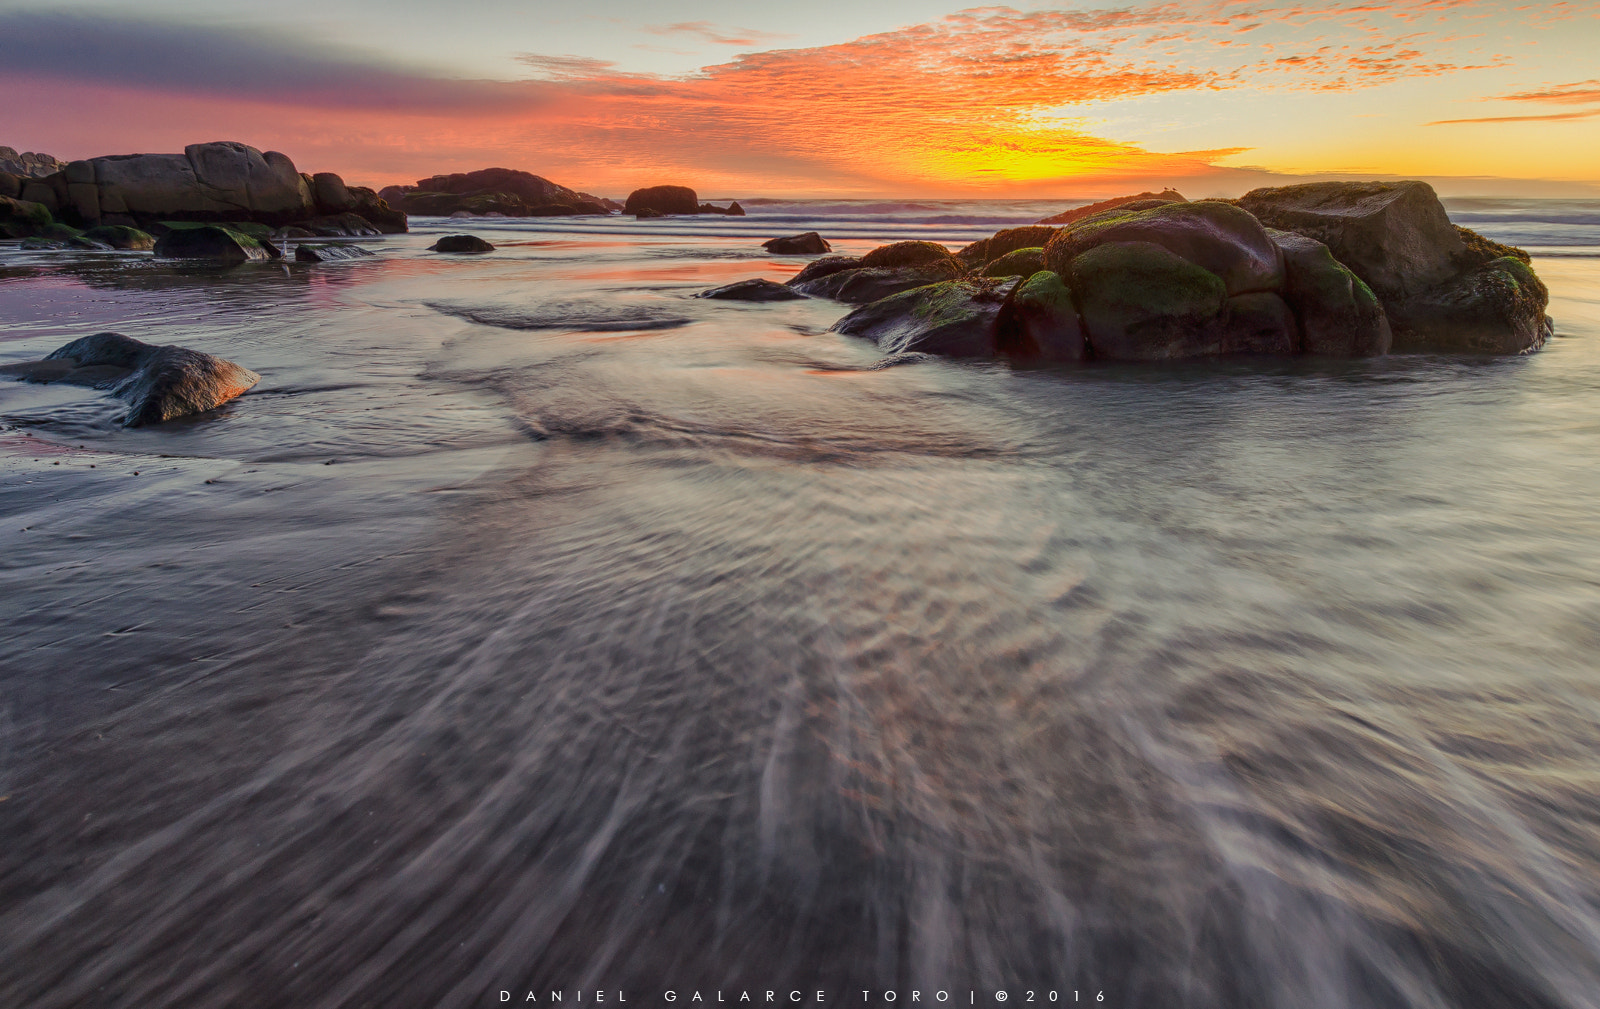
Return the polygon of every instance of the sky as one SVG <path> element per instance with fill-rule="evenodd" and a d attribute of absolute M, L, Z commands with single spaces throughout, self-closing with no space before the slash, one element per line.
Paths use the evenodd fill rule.
<path fill-rule="evenodd" d="M 617 197 L 645 184 L 690 184 L 705 197 L 1098 197 L 1172 185 L 1195 198 L 1328 177 L 1427 178 L 1444 195 L 1600 195 L 1600 14 L 1586 2 L 1303 0 L 1144 4 L 1048 3 L 971 7 L 925 0 L 770 2 L 476 0 L 452 7 L 433 0 L 85 0 L 48 3 L 0 0 L 0 144 L 72 159 L 110 154 L 176 151 L 191 143 L 229 139 L 288 154 L 303 171 L 337 171 L 353 184 L 409 183 L 437 173 L 492 167 L 522 168 L 580 190 Z"/>

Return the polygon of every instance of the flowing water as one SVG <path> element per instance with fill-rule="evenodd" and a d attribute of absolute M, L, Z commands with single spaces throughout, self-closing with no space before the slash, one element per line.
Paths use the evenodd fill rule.
<path fill-rule="evenodd" d="M 1052 370 L 937 361 L 873 371 L 874 348 L 826 331 L 845 309 L 821 300 L 752 305 L 691 299 L 695 291 L 750 276 L 789 276 L 804 260 L 764 255 L 760 239 L 816 228 L 847 253 L 906 236 L 960 243 L 1061 208 L 1020 204 L 750 204 L 747 219 L 419 221 L 360 262 L 186 270 L 130 254 L 0 252 L 0 360 L 26 360 L 99 329 L 216 353 L 262 373 L 257 389 L 212 416 L 122 431 L 116 401 L 89 389 L 0 384 L 0 1003 L 9 1006 L 465 1006 L 602 989 L 648 1005 L 674 992 L 802 989 L 855 1003 L 943 990 L 970 1004 L 1060 997 L 1119 1007 L 1549 1007 L 1600 1007 L 1600 201 L 1451 201 L 1457 221 L 1529 247 L 1551 291 L 1557 338 L 1531 357 L 1217 362 Z M 499 245 L 481 258 L 426 253 L 435 236 L 464 229 Z"/>

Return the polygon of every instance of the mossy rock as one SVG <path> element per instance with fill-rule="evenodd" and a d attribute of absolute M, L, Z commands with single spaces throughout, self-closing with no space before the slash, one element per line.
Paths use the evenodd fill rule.
<path fill-rule="evenodd" d="M 1282 291 L 1284 279 L 1282 255 L 1262 225 L 1251 214 L 1231 204 L 1215 201 L 1161 203 L 1148 209 L 1132 210 L 1133 203 L 1064 226 L 1046 246 L 1046 267 L 1064 275 L 1079 255 L 1101 244 L 1112 242 L 1151 242 L 1223 279 L 1229 295 L 1259 291 Z"/>
<path fill-rule="evenodd" d="M 1529 265 L 1513 255 L 1492 260 L 1415 300 L 1408 306 L 1405 323 L 1395 327 L 1395 350 L 1460 353 L 1513 354 L 1532 352 L 1542 346 L 1551 331 L 1543 311 L 1548 302 L 1548 290 Z"/>
<path fill-rule="evenodd" d="M 956 252 L 956 257 L 971 268 L 998 259 L 1016 250 L 1044 246 L 1059 229 L 1049 226 L 1031 225 L 1016 228 L 1004 229 L 985 239 L 973 243 Z"/>
<path fill-rule="evenodd" d="M 233 264 L 273 258 L 263 244 L 247 234 L 226 227 L 208 225 L 195 228 L 175 228 L 160 237 L 154 245 L 154 252 L 157 258 L 196 260 Z"/>
<path fill-rule="evenodd" d="M 862 257 L 862 267 L 867 268 L 877 268 L 890 269 L 913 266 L 921 266 L 954 259 L 948 249 L 936 243 L 927 241 L 903 241 L 876 248 Z"/>
<path fill-rule="evenodd" d="M 1294 312 L 1301 330 L 1301 352 L 1310 355 L 1347 357 L 1380 355 L 1388 352 L 1392 342 L 1391 329 L 1382 305 L 1368 286 L 1334 257 L 1326 245 L 1314 239 L 1293 233 L 1268 230 L 1284 256 L 1286 276 L 1284 298 Z"/>
<path fill-rule="evenodd" d="M 102 243 L 114 249 L 125 250 L 147 251 L 153 248 L 156 240 L 154 236 L 136 228 L 120 225 L 102 225 L 87 230 L 82 237 L 89 240 Z"/>
<path fill-rule="evenodd" d="M 1285 356 L 1300 353 L 1299 327 L 1293 311 L 1281 296 L 1272 292 L 1253 292 L 1227 298 L 1224 315 L 1222 354 L 1237 354 Z"/>
<path fill-rule="evenodd" d="M 1000 352 L 1018 358 L 1048 361 L 1081 361 L 1086 355 L 1086 344 L 1082 325 L 1070 290 L 1060 276 L 1051 271 L 1037 271 L 1021 281 L 1013 291 L 1000 323 L 997 344 Z"/>
<path fill-rule="evenodd" d="M 979 274 L 986 277 L 1003 277 L 1010 276 L 1029 277 L 1045 269 L 1043 247 L 1016 249 L 985 265 Z"/>
<path fill-rule="evenodd" d="M 870 303 L 915 288 L 957 278 L 963 272 L 958 261 L 950 257 L 918 266 L 894 268 L 864 268 L 844 269 L 802 281 L 792 279 L 787 286 L 806 295 L 857 304 Z"/>
<path fill-rule="evenodd" d="M 992 357 L 997 351 L 998 324 L 1016 280 L 961 279 L 937 283 L 905 291 L 856 308 L 833 326 L 833 331 L 873 340 L 881 350 L 889 354 L 924 353 L 953 357 Z"/>
<path fill-rule="evenodd" d="M 1457 225 L 1455 227 L 1463 242 L 1465 250 L 1459 261 L 1463 267 L 1473 268 L 1486 264 L 1495 259 L 1505 257 L 1515 258 L 1525 263 L 1531 263 L 1531 254 L 1520 248 L 1496 242 L 1470 229 Z"/>
<path fill-rule="evenodd" d="M 44 204 L 7 197 L 0 197 L 0 237 L 16 239 L 38 235 L 55 223 L 50 211 Z"/>
<path fill-rule="evenodd" d="M 1094 247 L 1071 260 L 1067 276 L 1084 325 L 1087 340 L 1095 357 L 1112 360 L 1167 360 L 1223 353 L 1223 313 L 1228 292 L 1221 278 L 1152 242 L 1111 242 Z"/>

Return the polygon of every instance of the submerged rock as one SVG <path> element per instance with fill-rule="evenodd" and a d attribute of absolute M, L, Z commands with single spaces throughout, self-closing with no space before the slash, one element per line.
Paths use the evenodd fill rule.
<path fill-rule="evenodd" d="M 154 248 L 156 240 L 151 234 L 136 228 L 120 225 L 102 225 L 87 230 L 83 235 L 85 239 L 102 243 L 113 249 L 124 250 L 146 251 Z"/>
<path fill-rule="evenodd" d="M 169 231 L 156 241 L 153 248 L 156 258 L 198 259 L 221 263 L 239 263 L 272 258 L 261 242 L 243 233 L 214 225 L 194 228 L 182 228 Z"/>
<path fill-rule="evenodd" d="M 892 268 L 859 268 L 841 270 L 810 280 L 788 282 L 791 289 L 810 296 L 857 304 L 871 302 L 915 288 L 957 278 L 962 272 L 958 263 L 952 258 L 919 266 Z"/>
<path fill-rule="evenodd" d="M 375 254 L 360 247 L 348 245 L 312 245 L 300 244 L 294 249 L 294 258 L 296 262 L 309 263 L 343 261 L 360 258 L 371 257 Z"/>
<path fill-rule="evenodd" d="M 493 251 L 495 247 L 490 243 L 476 236 L 463 234 L 440 237 L 433 245 L 428 247 L 429 251 L 434 251 L 442 253 L 484 253 Z"/>
<path fill-rule="evenodd" d="M 677 214 L 691 215 L 700 213 L 700 206 L 697 195 L 693 189 L 680 186 L 664 185 L 639 189 L 632 192 L 626 200 L 623 213 L 638 214 L 647 209 L 663 215 Z"/>
<path fill-rule="evenodd" d="M 78 339 L 60 348 L 42 360 L 0 367 L 0 375 L 36 382 L 60 382 L 107 390 L 130 405 L 122 423 L 128 427 L 151 425 L 216 408 L 246 392 L 259 382 L 260 375 L 225 360 L 181 347 L 151 345 L 110 331 Z"/>
<path fill-rule="evenodd" d="M 695 297 L 711 299 L 767 302 L 793 300 L 803 300 L 806 296 L 786 286 L 766 279 L 756 278 L 725 285 L 699 293 Z"/>
<path fill-rule="evenodd" d="M 802 234 L 772 239 L 763 243 L 763 248 L 772 254 L 787 255 L 810 255 L 831 252 L 831 245 L 816 232 L 808 232 Z"/>
<path fill-rule="evenodd" d="M 856 308 L 832 327 L 832 331 L 873 340 L 887 354 L 928 353 L 954 357 L 992 357 L 997 351 L 1001 313 L 1017 280 L 962 279 L 942 282 L 916 288 Z"/>

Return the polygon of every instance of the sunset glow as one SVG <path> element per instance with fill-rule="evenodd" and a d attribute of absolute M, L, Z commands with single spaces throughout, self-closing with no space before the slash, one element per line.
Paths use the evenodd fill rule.
<path fill-rule="evenodd" d="M 497 54 L 469 61 L 443 43 L 430 49 L 428 15 L 389 28 L 395 45 L 380 53 L 335 23 L 313 44 L 237 20 L 180 20 L 189 5 L 174 0 L 142 7 L 147 20 L 128 22 L 114 5 L 0 8 L 0 78 L 10 99 L 4 143 L 68 158 L 176 148 L 201 140 L 228 138 L 286 152 L 306 170 L 334 170 L 375 185 L 494 165 L 526 169 L 581 188 L 614 194 L 667 178 L 717 195 L 1089 195 L 1157 183 L 1228 193 L 1288 175 L 1344 173 L 1438 177 L 1443 191 L 1514 187 L 1587 193 L 1600 181 L 1600 89 L 1590 61 L 1600 36 L 1592 10 L 1570 2 L 1512 4 L 1417 0 L 1379 6 L 1365 3 L 1155 5 L 1107 8 L 925 10 L 925 18 L 902 27 L 792 48 L 778 12 L 758 27 L 728 26 L 703 18 L 619 27 L 603 45 L 570 24 L 538 32 L 485 21 L 483 47 Z M 660 61 L 742 49 L 718 61 L 664 71 Z M 551 52 L 562 41 L 591 46 L 589 52 Z"/>

